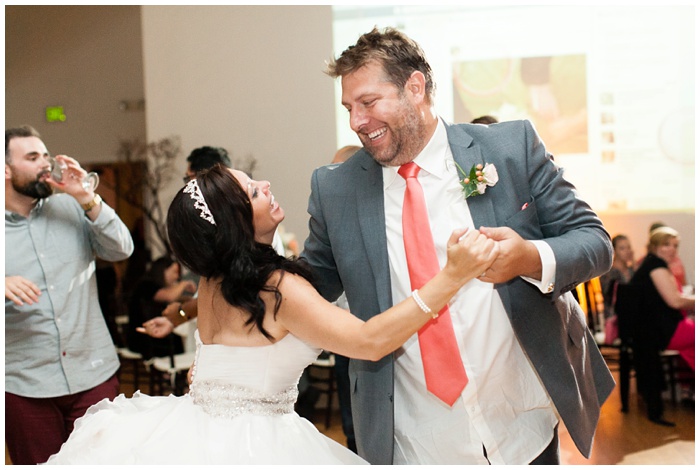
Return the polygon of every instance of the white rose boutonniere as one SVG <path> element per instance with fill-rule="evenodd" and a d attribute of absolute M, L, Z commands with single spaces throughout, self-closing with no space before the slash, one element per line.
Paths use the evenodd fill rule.
<path fill-rule="evenodd" d="M 480 195 L 485 193 L 487 186 L 494 186 L 498 181 L 498 176 L 496 168 L 493 164 L 487 163 L 485 166 L 481 164 L 474 165 L 467 174 L 459 165 L 455 163 L 460 174 L 460 183 L 463 189 L 466 198 L 475 195 Z"/>

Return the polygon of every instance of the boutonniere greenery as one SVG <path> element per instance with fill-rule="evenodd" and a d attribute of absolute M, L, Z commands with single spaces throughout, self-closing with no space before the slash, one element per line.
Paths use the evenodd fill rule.
<path fill-rule="evenodd" d="M 455 163 L 460 174 L 460 184 L 462 187 L 466 198 L 475 195 L 480 195 L 485 193 L 487 186 L 494 186 L 498 181 L 498 176 L 496 168 L 493 164 L 487 163 L 485 166 L 481 164 L 474 165 L 467 174 L 455 161 Z"/>

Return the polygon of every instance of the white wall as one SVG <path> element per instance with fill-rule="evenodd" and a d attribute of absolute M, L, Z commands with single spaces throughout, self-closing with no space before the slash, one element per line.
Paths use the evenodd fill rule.
<path fill-rule="evenodd" d="M 145 117 L 143 111 L 122 111 L 119 106 L 120 100 L 137 101 L 144 98 L 141 43 L 140 6 L 5 6 L 5 128 L 28 124 L 34 126 L 41 134 L 50 152 L 68 154 L 82 163 L 115 162 L 120 138 L 145 138 Z M 46 122 L 45 106 L 63 106 L 67 118 L 65 122 Z"/>
<path fill-rule="evenodd" d="M 145 91 L 147 99 L 146 122 L 148 140 L 154 140 L 173 135 L 180 135 L 185 152 L 204 144 L 225 147 L 234 159 L 252 155 L 259 164 L 252 177 L 271 181 L 273 193 L 287 213 L 283 228 L 295 234 L 300 244 L 307 237 L 307 209 L 311 173 L 314 168 L 330 162 L 335 151 L 335 126 L 333 80 L 323 73 L 324 62 L 332 56 L 331 6 L 144 6 L 142 11 Z M 162 195 L 166 206 L 183 183 L 178 180 Z M 183 158 L 177 174 L 185 173 L 186 163 Z"/>

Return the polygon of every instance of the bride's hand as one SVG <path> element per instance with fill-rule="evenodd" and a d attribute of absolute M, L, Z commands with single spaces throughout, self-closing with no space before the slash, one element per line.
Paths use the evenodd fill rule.
<path fill-rule="evenodd" d="M 497 257 L 499 251 L 499 247 L 498 243 L 482 234 L 477 230 L 470 229 L 465 233 L 465 229 L 458 229 L 453 232 L 447 244 L 447 252 L 448 260 L 444 269 L 446 274 L 456 282 L 463 284 L 483 274 L 491 265 Z"/>

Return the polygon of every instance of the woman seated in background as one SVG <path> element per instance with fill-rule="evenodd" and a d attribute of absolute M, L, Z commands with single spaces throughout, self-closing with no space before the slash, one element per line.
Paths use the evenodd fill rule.
<path fill-rule="evenodd" d="M 152 262 L 150 268 L 134 287 L 129 299 L 129 326 L 126 336 L 127 345 L 130 350 L 141 353 L 144 359 L 167 356 L 184 352 L 182 338 L 172 333 L 163 338 L 151 338 L 136 331 L 140 327 L 144 322 L 161 315 L 162 310 L 170 303 L 184 300 L 190 298 L 196 292 L 197 286 L 192 280 L 180 280 L 181 274 L 180 264 L 168 256 L 164 256 Z"/>
<path fill-rule="evenodd" d="M 681 310 L 694 312 L 694 295 L 686 294 L 679 291 L 676 281 L 668 265 L 677 255 L 680 237 L 677 231 L 669 227 L 660 227 L 651 232 L 648 246 L 649 252 L 631 279 L 630 284 L 636 287 L 641 297 L 639 304 L 640 314 L 648 323 L 639 330 L 643 333 L 634 338 L 634 352 L 635 366 L 647 407 L 648 416 L 651 421 L 665 425 L 674 425 L 662 419 L 662 405 L 661 394 L 663 383 L 658 357 L 660 352 L 666 349 L 677 350 L 694 372 L 695 360 L 695 326 L 693 318 L 684 316 Z"/>
<path fill-rule="evenodd" d="M 606 319 L 614 315 L 614 302 L 615 286 L 618 284 L 628 284 L 634 273 L 634 253 L 632 249 L 630 241 L 626 235 L 621 234 L 613 237 L 612 241 L 614 252 L 613 261 L 611 269 L 600 278 L 602 292 L 604 299 L 605 313 Z"/>
<path fill-rule="evenodd" d="M 621 234 L 613 237 L 612 241 L 614 252 L 612 267 L 607 273 L 600 277 L 601 288 L 604 302 L 605 324 L 605 344 L 613 344 L 618 337 L 617 318 L 615 314 L 614 306 L 616 295 L 617 285 L 629 283 L 634 273 L 634 253 L 632 249 L 631 244 L 627 236 Z"/>
<path fill-rule="evenodd" d="M 673 274 L 678 286 L 681 291 L 686 284 L 686 278 L 685 269 L 682 261 L 677 254 L 674 259 L 668 262 L 668 267 Z M 658 228 L 668 226 L 662 222 L 655 222 L 650 225 L 649 230 L 649 235 Z M 637 260 L 635 269 L 639 267 L 644 260 L 645 255 Z M 647 254 L 650 249 L 647 245 Z"/>
<path fill-rule="evenodd" d="M 600 277 L 600 286 L 603 292 L 603 301 L 605 304 L 605 317 L 609 318 L 615 313 L 613 300 L 616 284 L 628 284 L 634 273 L 634 251 L 627 235 L 616 235 L 613 239 L 613 264 L 609 271 Z"/>
<path fill-rule="evenodd" d="M 400 303 L 365 322 L 325 300 L 312 285 L 310 272 L 303 261 L 283 258 L 271 246 L 275 230 L 285 214 L 270 191 L 269 182 L 253 181 L 244 172 L 217 167 L 194 178 L 175 197 L 168 212 L 167 223 L 169 238 L 177 258 L 194 273 L 201 276 L 198 293 L 198 314 L 197 349 L 189 394 L 182 396 L 148 396 L 136 393 L 130 400 L 121 395 L 113 401 L 105 400 L 88 409 L 63 447 L 47 463 L 64 464 L 361 464 L 366 462 L 345 447 L 320 433 L 314 425 L 294 412 L 298 381 L 304 369 L 315 360 L 323 349 L 349 357 L 377 361 L 394 351 L 439 313 L 461 287 L 490 267 L 498 254 L 499 245 L 476 230 L 455 230 L 447 242 L 447 264 L 438 274 Z"/>

